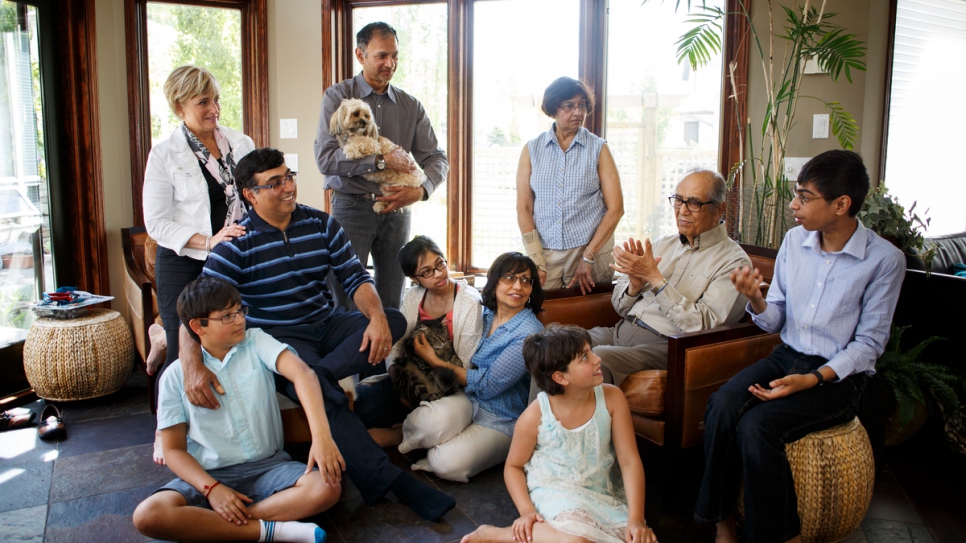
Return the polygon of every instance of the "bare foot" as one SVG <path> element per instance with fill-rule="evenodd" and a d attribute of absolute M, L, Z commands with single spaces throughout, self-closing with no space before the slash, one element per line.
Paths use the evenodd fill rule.
<path fill-rule="evenodd" d="M 154 463 L 158 465 L 166 465 L 165 461 L 163 457 L 161 436 L 160 431 L 156 430 L 156 434 L 155 438 L 153 456 Z"/>
<path fill-rule="evenodd" d="M 391 447 L 398 447 L 403 438 L 402 428 L 402 424 L 397 424 L 390 428 L 372 428 L 368 430 L 370 435 L 379 446 L 384 448 Z"/>
<path fill-rule="evenodd" d="M 155 323 L 149 327 L 149 335 L 151 347 L 150 351 L 145 362 L 148 375 L 154 375 L 164 362 L 166 358 L 166 336 L 163 328 L 159 325 Z"/>
<path fill-rule="evenodd" d="M 716 524 L 717 531 L 716 532 L 715 543 L 737 543 L 737 529 L 734 516 L 729 516 L 728 518 Z"/>
<path fill-rule="evenodd" d="M 513 542 L 512 533 L 509 528 L 500 528 L 490 525 L 481 525 L 478 529 L 471 533 L 466 535 L 461 539 L 461 543 L 494 543 L 506 541 Z"/>

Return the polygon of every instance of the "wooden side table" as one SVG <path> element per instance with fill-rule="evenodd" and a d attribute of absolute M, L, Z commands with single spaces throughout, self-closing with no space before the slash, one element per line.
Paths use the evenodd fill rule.
<path fill-rule="evenodd" d="M 39 318 L 31 326 L 24 347 L 24 367 L 28 381 L 39 397 L 54 401 L 81 400 L 103 396 L 117 391 L 123 386 L 132 371 L 134 352 L 133 340 L 128 326 L 119 312 L 106 309 L 92 309 L 89 315 L 72 319 Z"/>

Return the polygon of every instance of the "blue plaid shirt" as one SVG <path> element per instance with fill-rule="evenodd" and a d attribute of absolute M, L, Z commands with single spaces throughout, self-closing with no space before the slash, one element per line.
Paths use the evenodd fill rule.
<path fill-rule="evenodd" d="M 477 367 L 467 371 L 467 384 L 465 392 L 473 404 L 474 412 L 473 420 L 478 424 L 512 436 L 514 424 L 528 404 L 530 378 L 525 366 L 523 355 L 523 343 L 528 336 L 543 330 L 543 326 L 530 309 L 525 309 L 489 334 L 496 312 L 484 307 L 483 336 L 471 362 Z"/>
<path fill-rule="evenodd" d="M 586 245 L 591 239 L 606 212 L 598 170 L 599 157 L 605 141 L 581 127 L 566 151 L 561 148 L 555 133 L 555 123 L 549 131 L 528 142 L 531 166 L 530 187 L 534 194 L 534 220 L 544 248 L 554 250 L 567 250 Z"/>
<path fill-rule="evenodd" d="M 834 370 L 840 380 L 861 371 L 873 375 L 876 360 L 882 353 L 889 338 L 892 319 L 905 273 L 905 258 L 901 252 L 860 223 L 841 252 L 827 253 L 821 249 L 821 240 L 818 232 L 810 232 L 799 226 L 787 232 L 776 259 L 773 279 L 766 298 L 767 307 L 761 314 L 755 315 L 748 304 L 747 309 L 758 326 L 771 333 L 779 332 L 783 343 L 804 354 L 819 356 L 828 360 L 827 366 Z"/>

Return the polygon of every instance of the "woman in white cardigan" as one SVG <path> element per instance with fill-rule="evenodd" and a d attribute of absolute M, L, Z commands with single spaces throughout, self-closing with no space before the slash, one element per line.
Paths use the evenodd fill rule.
<path fill-rule="evenodd" d="M 469 365 L 482 336 L 483 323 L 481 297 L 479 292 L 464 280 L 455 281 L 449 277 L 447 262 L 439 247 L 432 239 L 421 235 L 415 237 L 399 251 L 398 260 L 404 274 L 417 284 L 407 290 L 400 309 L 407 321 L 407 331 L 404 339 L 420 320 L 443 318 L 443 323 L 447 325 L 456 353 L 465 366 Z M 409 410 L 419 406 L 406 406 L 396 396 L 388 378 L 359 388 L 355 411 L 370 428 L 370 433 L 382 446 L 394 446 L 400 444 L 402 433 L 398 425 Z M 404 356 L 403 338 L 394 345 L 386 362 L 392 375 L 392 360 Z"/>
<path fill-rule="evenodd" d="M 236 162 L 254 149 L 254 143 L 248 136 L 220 125 L 220 89 L 213 75 L 202 67 L 182 66 L 175 69 L 166 80 L 163 89 L 170 108 L 182 120 L 169 137 L 153 147 L 147 161 L 142 192 L 144 221 L 147 232 L 158 244 L 155 273 L 157 288 L 159 312 L 163 322 L 165 342 L 152 336 L 152 352 L 147 362 L 149 374 L 162 373 L 178 356 L 178 332 L 180 325 L 176 310 L 177 298 L 186 285 L 199 276 L 211 249 L 219 243 L 244 234 L 245 228 L 237 224 L 245 216 L 246 210 L 235 186 L 233 174 Z M 157 442 L 154 462 L 164 463 Z"/>

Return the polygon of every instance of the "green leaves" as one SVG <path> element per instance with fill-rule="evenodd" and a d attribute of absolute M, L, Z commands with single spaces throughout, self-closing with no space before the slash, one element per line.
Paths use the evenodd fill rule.
<path fill-rule="evenodd" d="M 824 102 L 830 113 L 830 120 L 831 130 L 844 150 L 852 150 L 859 136 L 859 127 L 853 115 L 845 110 L 839 102 L 835 101 L 831 102 Z"/>
<path fill-rule="evenodd" d="M 854 34 L 847 34 L 843 28 L 837 28 L 822 35 L 818 43 L 812 46 L 803 48 L 803 54 L 816 56 L 819 66 L 826 72 L 833 81 L 837 81 L 844 68 L 847 81 L 852 82 L 851 69 L 866 71 L 866 65 L 863 59 L 866 54 L 866 48 L 862 42 L 858 40 Z"/>
<path fill-rule="evenodd" d="M 725 15 L 720 8 L 714 7 L 701 6 L 698 12 L 689 14 L 690 19 L 685 22 L 697 25 L 689 30 L 676 42 L 677 47 L 678 62 L 680 63 L 687 59 L 692 69 L 696 70 L 710 62 L 712 57 L 721 53 L 721 47 L 722 21 Z"/>
<path fill-rule="evenodd" d="M 953 412 L 960 407 L 960 401 L 953 387 L 961 382 L 961 376 L 948 366 L 920 361 L 920 357 L 923 350 L 933 343 L 944 339 L 935 336 L 928 338 L 906 352 L 902 352 L 900 346 L 902 335 L 909 327 L 901 327 L 893 325 L 889 341 L 883 354 L 876 363 L 876 376 L 885 380 L 896 400 L 900 413 L 900 428 L 904 426 L 912 419 L 916 403 L 925 404 L 928 392 L 932 394 Z"/>

